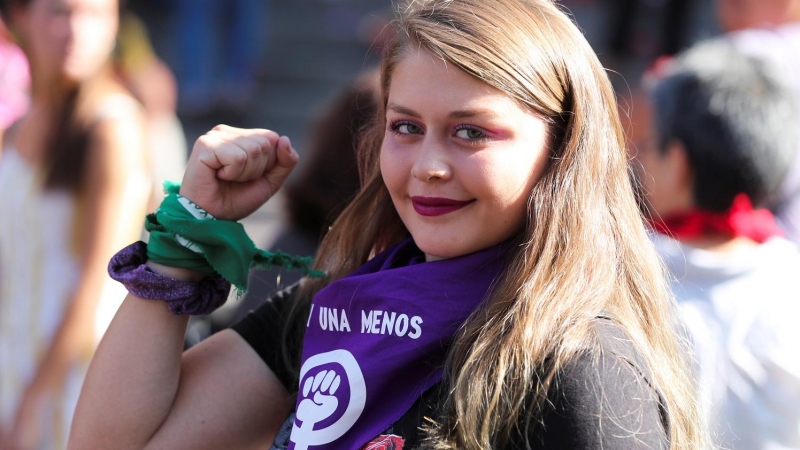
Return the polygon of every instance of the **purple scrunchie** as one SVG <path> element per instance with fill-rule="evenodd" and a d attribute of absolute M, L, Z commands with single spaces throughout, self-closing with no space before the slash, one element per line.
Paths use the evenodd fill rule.
<path fill-rule="evenodd" d="M 231 284 L 219 275 L 212 277 L 207 277 L 198 282 L 189 282 L 175 279 L 161 275 L 153 271 L 145 264 L 147 260 L 147 244 L 142 241 L 138 241 L 126 247 L 113 256 L 109 263 L 108 272 L 111 278 L 123 284 L 130 293 L 140 298 L 165 301 L 170 312 L 176 315 L 204 315 L 209 314 L 224 304 L 229 296 Z"/>

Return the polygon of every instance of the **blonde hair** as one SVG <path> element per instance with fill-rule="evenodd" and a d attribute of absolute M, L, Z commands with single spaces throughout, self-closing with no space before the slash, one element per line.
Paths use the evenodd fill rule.
<path fill-rule="evenodd" d="M 363 189 L 337 220 L 321 245 L 316 267 L 330 273 L 328 280 L 307 282 L 301 289 L 292 332 L 300 336 L 310 299 L 324 284 L 348 274 L 375 254 L 409 236 L 393 206 L 378 169 L 377 158 L 385 128 L 385 110 L 393 70 L 412 45 L 425 50 L 511 96 L 549 122 L 551 161 L 529 197 L 528 219 L 504 273 L 482 306 L 463 326 L 450 351 L 445 378 L 449 391 L 439 423 L 427 429 L 426 447 L 437 448 L 482 449 L 507 445 L 521 423 L 535 424 L 547 407 L 547 394 L 555 374 L 580 352 L 598 346 L 592 322 L 606 312 L 624 329 L 645 360 L 669 415 L 670 448 L 698 448 L 703 441 L 688 370 L 676 338 L 670 298 L 660 263 L 647 236 L 632 187 L 614 95 L 603 68 L 576 26 L 550 0 L 412 0 L 400 8 L 396 36 L 384 50 L 379 114 L 362 143 Z"/>

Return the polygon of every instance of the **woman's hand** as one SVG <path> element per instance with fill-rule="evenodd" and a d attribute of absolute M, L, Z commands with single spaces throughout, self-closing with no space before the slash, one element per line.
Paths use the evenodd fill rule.
<path fill-rule="evenodd" d="M 219 124 L 196 141 L 187 165 L 180 191 L 181 195 L 189 199 L 218 219 L 239 220 L 253 213 L 278 191 L 297 163 L 298 156 L 287 137 L 266 129 L 241 129 Z"/>

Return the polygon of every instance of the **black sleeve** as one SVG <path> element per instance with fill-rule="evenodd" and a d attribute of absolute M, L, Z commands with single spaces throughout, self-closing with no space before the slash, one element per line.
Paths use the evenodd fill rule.
<path fill-rule="evenodd" d="M 297 283 L 275 294 L 256 310 L 252 311 L 231 327 L 235 331 L 252 347 L 275 374 L 288 391 L 293 393 L 296 389 L 294 375 L 285 362 L 282 349 L 284 345 L 283 338 L 284 329 L 287 324 L 287 318 L 292 305 L 293 296 L 297 289 Z"/>
<path fill-rule="evenodd" d="M 613 450 L 618 449 L 669 449 L 668 431 L 669 425 L 661 397 L 649 382 L 649 377 L 635 354 L 630 356 L 630 349 L 619 349 L 621 342 L 625 347 L 630 343 L 612 338 L 616 342 L 602 344 L 599 350 L 583 353 L 570 363 L 558 374 L 550 395 L 553 407 L 544 417 L 542 434 L 532 444 L 534 448 L 595 449 Z"/>
<path fill-rule="evenodd" d="M 606 449 L 669 449 L 666 431 L 662 423 L 658 397 L 648 384 L 627 361 L 613 354 L 605 353 L 596 358 L 588 354 L 582 356 L 566 369 L 556 390 L 554 408 L 545 417 L 543 434 L 540 440 L 543 448 Z"/>

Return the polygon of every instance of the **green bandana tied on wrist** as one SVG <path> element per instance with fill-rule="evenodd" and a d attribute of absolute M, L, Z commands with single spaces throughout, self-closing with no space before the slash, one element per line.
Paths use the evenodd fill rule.
<path fill-rule="evenodd" d="M 218 220 L 178 193 L 180 185 L 176 183 L 165 182 L 164 188 L 167 195 L 155 213 L 146 216 L 145 227 L 150 234 L 147 250 L 148 258 L 154 262 L 168 266 L 190 269 L 212 276 L 218 273 L 236 287 L 240 293 L 246 291 L 249 270 L 253 267 L 269 267 L 275 265 L 290 269 L 302 269 L 309 277 L 321 277 L 326 276 L 321 272 L 309 268 L 313 261 L 312 257 L 299 257 L 286 254 L 279 251 L 273 252 L 258 249 L 246 233 L 244 227 L 239 222 L 223 220 Z"/>

